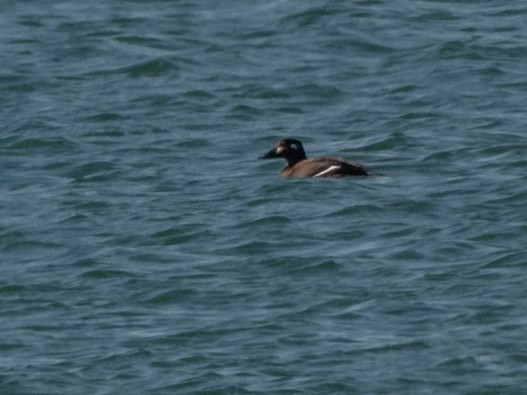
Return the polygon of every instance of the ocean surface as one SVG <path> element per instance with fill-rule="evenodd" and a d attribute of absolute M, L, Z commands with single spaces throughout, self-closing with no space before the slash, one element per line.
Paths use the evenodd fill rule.
<path fill-rule="evenodd" d="M 1 3 L 0 25 L 0 394 L 527 394 L 527 1 L 503 0 L 210 1 L 27 1 Z M 367 178 L 327 179 L 285 179 L 278 176 L 283 160 L 263 161 L 258 158 L 283 137 L 300 138 L 309 156 L 333 155 L 362 163 L 375 175 Z"/>

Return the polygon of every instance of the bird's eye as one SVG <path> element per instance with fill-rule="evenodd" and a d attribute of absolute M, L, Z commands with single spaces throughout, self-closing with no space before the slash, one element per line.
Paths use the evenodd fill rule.
<path fill-rule="evenodd" d="M 298 148 L 296 144 L 291 144 L 291 149 L 295 150 L 299 149 Z"/>

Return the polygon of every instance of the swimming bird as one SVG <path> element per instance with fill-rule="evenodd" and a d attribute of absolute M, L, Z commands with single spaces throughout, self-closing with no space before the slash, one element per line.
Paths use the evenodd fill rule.
<path fill-rule="evenodd" d="M 287 166 L 281 170 L 280 175 L 286 177 L 313 177 L 336 178 L 348 176 L 366 176 L 369 174 L 362 165 L 337 158 L 327 157 L 308 159 L 306 155 L 302 144 L 299 140 L 291 138 L 286 138 L 277 142 L 273 149 L 272 149 L 265 154 L 259 159 L 283 158 L 287 161 Z"/>

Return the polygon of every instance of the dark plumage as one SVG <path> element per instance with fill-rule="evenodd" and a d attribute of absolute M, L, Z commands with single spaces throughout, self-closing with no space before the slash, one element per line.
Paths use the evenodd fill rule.
<path fill-rule="evenodd" d="M 301 142 L 295 139 L 287 138 L 277 142 L 274 148 L 261 157 L 261 159 L 280 158 L 284 158 L 288 164 L 280 173 L 281 176 L 295 177 L 314 177 L 337 178 L 347 176 L 367 176 L 368 174 L 364 167 L 358 164 L 342 160 L 342 159 L 327 157 L 308 159 Z"/>

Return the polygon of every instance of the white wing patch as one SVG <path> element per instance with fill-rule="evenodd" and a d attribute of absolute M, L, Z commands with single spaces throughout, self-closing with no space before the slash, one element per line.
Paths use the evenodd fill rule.
<path fill-rule="evenodd" d="M 313 177 L 317 177 L 322 176 L 329 173 L 333 171 L 341 168 L 342 167 L 337 165 L 333 165 L 331 166 L 325 170 L 324 170 L 321 172 L 314 175 Z"/>

